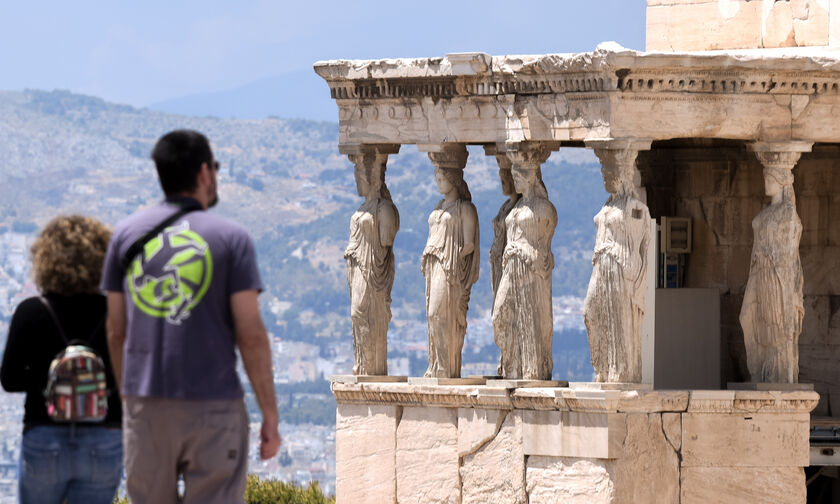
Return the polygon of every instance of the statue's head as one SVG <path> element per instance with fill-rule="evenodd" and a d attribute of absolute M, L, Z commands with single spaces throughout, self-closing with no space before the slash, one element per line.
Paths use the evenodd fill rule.
<path fill-rule="evenodd" d="M 372 153 L 366 153 L 358 156 L 358 159 L 353 160 L 355 165 L 354 176 L 356 183 L 359 196 L 365 197 L 382 195 L 385 186 L 384 182 L 385 166 L 387 159 L 387 155 Z"/>
<path fill-rule="evenodd" d="M 772 197 L 782 192 L 785 188 L 792 187 L 794 178 L 791 170 L 784 167 L 779 167 L 770 165 L 772 166 L 765 167 L 763 171 L 765 186 L 765 195 Z"/>
<path fill-rule="evenodd" d="M 447 194 L 453 189 L 457 190 L 458 199 L 471 200 L 471 196 L 466 182 L 463 177 L 463 170 L 457 168 L 435 167 L 435 177 L 438 189 L 441 194 Z"/>
<path fill-rule="evenodd" d="M 511 171 L 511 169 L 499 168 L 499 176 L 501 184 L 502 191 L 506 196 L 511 196 L 517 193 Z"/>

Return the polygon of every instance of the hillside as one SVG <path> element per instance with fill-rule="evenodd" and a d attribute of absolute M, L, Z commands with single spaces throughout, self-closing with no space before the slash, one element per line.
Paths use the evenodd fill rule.
<path fill-rule="evenodd" d="M 338 152 L 336 123 L 273 119 L 251 120 L 189 117 L 113 104 L 94 98 L 61 91 L 47 92 L 29 90 L 24 92 L 0 92 L 0 224 L 15 224 L 19 229 L 38 228 L 57 213 L 77 212 L 93 215 L 113 224 L 139 207 L 159 201 L 160 195 L 149 153 L 158 136 L 174 128 L 193 128 L 208 134 L 221 165 L 219 212 L 242 223 L 254 237 L 267 290 L 261 298 L 269 330 L 284 341 L 305 341 L 317 344 L 322 358 L 351 354 L 348 299 L 342 254 L 347 238 L 349 217 L 362 200 L 356 195 L 351 164 Z M 420 353 L 407 348 L 425 340 L 424 285 L 418 265 L 427 234 L 426 218 L 438 199 L 431 162 L 413 146 L 405 146 L 389 163 L 387 181 L 403 222 L 395 243 L 397 270 L 393 294 L 393 329 L 391 337 L 394 356 L 407 355 L 415 368 L 423 363 Z M 555 255 L 554 296 L 581 298 L 586 292 L 594 234 L 592 218 L 606 198 L 596 159 L 585 151 L 569 149 L 554 154 L 543 169 L 545 182 L 559 217 L 553 245 Z M 503 201 L 494 158 L 485 156 L 479 147 L 471 147 L 466 175 L 481 222 L 482 275 L 473 289 L 468 340 L 475 355 L 464 360 L 495 360 L 488 317 L 491 300 L 487 254 L 493 234 L 489 223 Z M 571 322 L 557 328 L 560 375 L 589 375 L 588 353 L 579 315 L 571 314 Z M 342 371 L 341 358 L 338 364 L 320 369 Z M 575 350 L 564 358 L 564 350 Z"/>

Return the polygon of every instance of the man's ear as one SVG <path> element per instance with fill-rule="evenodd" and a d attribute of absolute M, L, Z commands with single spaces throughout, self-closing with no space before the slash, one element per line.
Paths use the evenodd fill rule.
<path fill-rule="evenodd" d="M 211 181 L 210 179 L 209 166 L 207 162 L 202 163 L 196 180 L 197 182 L 197 187 L 205 187 L 209 185 Z"/>

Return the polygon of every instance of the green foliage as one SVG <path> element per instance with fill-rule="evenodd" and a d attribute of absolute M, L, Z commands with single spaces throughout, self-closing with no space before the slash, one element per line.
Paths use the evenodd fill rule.
<path fill-rule="evenodd" d="M 261 479 L 255 475 L 249 475 L 246 486 L 245 499 L 246 504 L 335 504 L 335 498 L 324 495 L 316 481 L 305 488 L 291 484 L 271 479 Z M 114 504 L 130 504 L 128 497 L 115 498 Z"/>
<path fill-rule="evenodd" d="M 316 481 L 304 489 L 294 485 L 270 479 L 266 480 L 261 479 L 254 475 L 249 475 L 246 490 L 245 500 L 247 504 L 320 504 L 335 503 L 335 499 L 324 495 Z"/>

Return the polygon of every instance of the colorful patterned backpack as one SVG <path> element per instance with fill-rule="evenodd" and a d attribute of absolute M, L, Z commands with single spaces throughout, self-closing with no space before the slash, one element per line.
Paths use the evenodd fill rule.
<path fill-rule="evenodd" d="M 106 370 L 104 362 L 94 349 L 86 345 L 84 341 L 74 340 L 68 341 L 59 320 L 46 298 L 40 297 L 67 347 L 57 354 L 50 364 L 45 392 L 47 415 L 55 422 L 100 422 L 107 416 L 107 393 Z M 104 322 L 104 318 L 97 326 L 89 339 L 92 339 L 101 328 Z"/>

